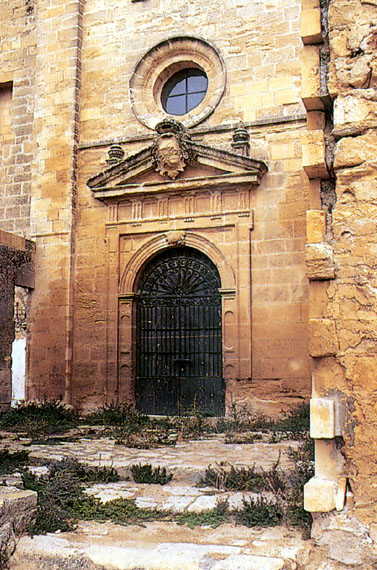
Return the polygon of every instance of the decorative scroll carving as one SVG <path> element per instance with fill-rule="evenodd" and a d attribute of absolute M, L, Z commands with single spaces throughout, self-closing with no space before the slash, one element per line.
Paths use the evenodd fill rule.
<path fill-rule="evenodd" d="M 182 124 L 174 120 L 165 120 L 157 124 L 156 129 L 157 134 L 154 140 L 152 148 L 153 163 L 156 171 L 162 175 L 166 175 L 173 180 L 184 170 L 187 164 L 193 162 L 195 158 L 195 154 L 188 145 L 190 138 L 186 130 Z"/>

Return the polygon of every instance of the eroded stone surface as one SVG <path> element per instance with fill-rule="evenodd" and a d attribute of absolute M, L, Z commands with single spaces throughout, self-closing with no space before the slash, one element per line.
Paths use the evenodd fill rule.
<path fill-rule="evenodd" d="M 58 537 L 54 536 L 38 537 L 24 537 L 20 542 L 11 564 L 11 570 L 51 570 L 52 566 L 48 566 L 54 558 L 62 560 L 65 564 L 70 560 L 83 560 L 87 565 L 82 568 L 105 568 L 109 570 L 167 570 L 263 570 L 289 570 L 295 568 L 295 559 L 299 551 L 309 549 L 310 542 L 301 541 L 299 534 L 286 528 L 266 529 L 249 529 L 227 525 L 223 525 L 217 529 L 199 528 L 191 530 L 172 523 L 146 523 L 143 528 L 135 526 L 121 527 L 113 524 L 83 523 L 75 533 L 64 533 Z M 73 569 L 82 567 L 72 565 Z M 65 570 L 63 563 L 61 568 Z"/>

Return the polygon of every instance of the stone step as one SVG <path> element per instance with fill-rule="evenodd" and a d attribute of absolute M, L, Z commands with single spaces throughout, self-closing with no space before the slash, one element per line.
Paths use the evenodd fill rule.
<path fill-rule="evenodd" d="M 96 439 L 82 439 L 78 442 L 63 442 L 57 445 L 30 445 L 22 446 L 22 442 L 2 440 L 1 447 L 7 447 L 11 451 L 25 449 L 30 452 L 29 457 L 36 460 L 60 460 L 65 457 L 73 457 L 80 461 L 93 466 L 109 466 L 115 467 L 123 479 L 130 475 L 130 467 L 134 464 L 149 463 L 154 467 L 161 466 L 174 475 L 174 482 L 191 485 L 195 484 L 204 473 L 208 465 L 224 461 L 239 467 L 249 467 L 254 465 L 267 470 L 273 466 L 280 456 L 280 469 L 290 469 L 293 466 L 286 453 L 289 447 L 297 447 L 300 443 L 296 441 L 284 441 L 277 443 L 270 443 L 258 441 L 252 444 L 226 444 L 224 435 L 218 435 L 207 439 L 185 441 L 174 446 L 168 446 L 151 449 L 134 449 L 115 444 L 114 440 L 108 438 Z"/>
<path fill-rule="evenodd" d="M 81 523 L 75 532 L 33 537 L 24 537 L 19 541 L 16 552 L 10 562 L 10 570 L 184 570 L 295 570 L 297 557 L 309 548 L 308 541 L 303 541 L 298 533 L 283 527 L 276 527 L 268 529 L 248 529 L 227 524 L 215 529 L 199 527 L 192 529 L 172 523 L 148 523 L 142 526 L 133 525 L 125 527 L 109 523 L 90 523 Z"/>
<path fill-rule="evenodd" d="M 125 481 L 121 481 L 116 483 L 101 484 L 95 484 L 86 490 L 87 494 L 93 496 L 104 503 L 120 498 L 131 499 L 135 499 L 136 504 L 139 508 L 156 509 L 174 513 L 193 512 L 198 513 L 215 508 L 218 502 L 227 501 L 230 509 L 242 508 L 244 499 L 253 498 L 257 497 L 258 493 L 246 492 L 240 492 L 220 491 L 211 487 L 201 488 L 176 484 L 159 485 L 141 484 Z M 268 498 L 272 498 L 272 494 L 264 492 L 263 495 Z"/>

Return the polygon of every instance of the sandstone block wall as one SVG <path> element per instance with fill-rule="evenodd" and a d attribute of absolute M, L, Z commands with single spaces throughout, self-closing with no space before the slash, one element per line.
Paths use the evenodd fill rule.
<path fill-rule="evenodd" d="M 0 55 L 0 150 L 1 154 L 0 169 L 0 229 L 28 237 L 30 236 L 30 207 L 32 148 L 33 111 L 34 106 L 35 32 L 36 7 L 33 0 L 22 2 L 18 0 L 11 0 L 2 4 L 0 19 L 2 41 L 2 47 Z"/>
<path fill-rule="evenodd" d="M 121 5 L 109 1 L 105 9 L 95 0 L 86 2 L 83 18 L 83 33 L 79 160 L 76 289 L 73 366 L 73 377 L 81 380 L 73 387 L 76 402 L 85 406 L 104 398 L 109 401 L 113 396 L 117 372 L 117 288 L 122 268 L 117 261 L 122 254 L 122 235 L 131 235 L 125 259 L 129 259 L 147 236 L 158 235 L 169 229 L 192 230 L 198 227 L 198 222 L 179 222 L 179 205 L 169 221 L 151 220 L 151 205 L 137 205 L 146 212 L 138 219 L 133 219 L 136 210 L 127 209 L 115 219 L 113 211 L 95 199 L 86 185 L 88 178 L 104 168 L 107 152 L 113 142 L 120 143 L 128 157 L 152 142 L 153 133 L 134 117 L 127 87 L 137 64 L 147 51 L 166 38 L 182 35 L 200 37 L 213 44 L 223 58 L 227 76 L 225 93 L 218 106 L 206 120 L 190 131 L 195 141 L 230 150 L 233 129 L 240 120 L 249 126 L 251 156 L 266 161 L 269 171 L 259 188 L 251 193 L 251 208 L 255 219 L 245 221 L 246 237 L 234 237 L 231 246 L 222 230 L 212 231 L 212 241 L 221 247 L 232 264 L 232 248 L 240 248 L 251 262 L 251 290 L 245 311 L 251 311 L 251 351 L 247 347 L 250 339 L 239 339 L 245 346 L 242 358 L 249 364 L 241 375 L 229 382 L 229 399 L 261 408 L 268 413 L 275 413 L 308 397 L 310 373 L 307 355 L 307 281 L 304 265 L 305 219 L 310 188 L 301 163 L 301 138 L 305 130 L 300 92 L 301 55 L 299 2 L 283 1 L 268 5 L 263 2 L 243 2 L 175 3 L 167 1 Z M 229 35 L 231 27 L 238 31 Z"/>

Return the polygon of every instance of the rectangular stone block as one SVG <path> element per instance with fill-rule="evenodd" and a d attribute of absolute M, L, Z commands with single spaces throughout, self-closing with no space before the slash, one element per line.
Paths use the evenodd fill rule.
<path fill-rule="evenodd" d="M 325 145 L 324 134 L 322 130 L 313 130 L 305 133 L 303 136 L 302 159 L 303 167 L 307 175 L 310 179 L 317 178 L 329 178 L 329 174 L 326 163 L 325 152 Z"/>
<path fill-rule="evenodd" d="M 316 358 L 319 357 L 331 356 L 335 355 L 338 349 L 338 343 L 334 321 L 327 319 L 309 319 L 309 352 L 311 356 Z"/>
<path fill-rule="evenodd" d="M 317 46 L 305 46 L 303 53 L 303 58 L 301 70 L 301 79 L 302 83 L 301 90 L 301 97 L 306 109 L 309 110 L 324 110 L 324 105 L 321 96 L 319 50 Z"/>
<path fill-rule="evenodd" d="M 29 490 L 21 490 L 15 487 L 0 487 L 0 527 L 10 522 L 12 524 L 16 534 L 21 534 L 25 531 L 33 516 L 37 505 L 37 493 Z"/>
<path fill-rule="evenodd" d="M 301 37 L 304 44 L 317 44 L 322 43 L 321 13 L 319 8 L 312 8 L 310 9 L 304 9 L 301 14 Z"/>
<path fill-rule="evenodd" d="M 308 243 L 321 243 L 324 239 L 325 234 L 326 230 L 326 212 L 322 210 L 308 210 L 306 213 L 306 235 Z"/>
<path fill-rule="evenodd" d="M 310 401 L 310 437 L 314 439 L 331 438 L 335 438 L 335 403 L 333 400 L 321 398 L 312 398 Z"/>
<path fill-rule="evenodd" d="M 304 485 L 304 509 L 309 512 L 329 512 L 335 509 L 335 499 L 337 487 L 335 480 L 321 479 L 317 477 L 313 477 Z"/>
<path fill-rule="evenodd" d="M 324 130 L 325 128 L 325 113 L 322 111 L 311 111 L 307 112 L 307 126 L 308 130 Z"/>
<path fill-rule="evenodd" d="M 335 269 L 333 257 L 333 252 L 332 247 L 328 244 L 323 242 L 316 244 L 307 244 L 305 247 L 305 260 L 307 268 L 307 275 L 310 280 L 316 280 L 335 279 Z"/>

